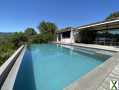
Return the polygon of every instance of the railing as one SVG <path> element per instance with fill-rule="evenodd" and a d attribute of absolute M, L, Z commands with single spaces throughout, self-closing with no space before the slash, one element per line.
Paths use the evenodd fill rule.
<path fill-rule="evenodd" d="M 21 47 L 17 49 L 15 53 L 0 67 L 0 88 L 1 88 L 8 75 L 11 70 L 13 66 L 16 61 L 16 60 L 22 51 L 24 47 L 24 45 L 21 46 Z"/>
<path fill-rule="evenodd" d="M 119 46 L 119 42 L 108 41 L 102 40 L 98 40 L 93 42 L 96 44 L 102 45 L 113 46 L 117 46 L 118 47 Z"/>

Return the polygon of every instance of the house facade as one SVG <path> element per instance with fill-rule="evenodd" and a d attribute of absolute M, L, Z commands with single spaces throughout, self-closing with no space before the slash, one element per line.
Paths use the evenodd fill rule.
<path fill-rule="evenodd" d="M 113 34 L 119 34 L 119 19 L 117 19 L 115 20 L 106 21 L 98 22 L 94 23 L 78 27 L 74 28 L 71 28 L 71 27 L 63 29 L 64 30 L 57 31 L 57 42 L 60 43 L 75 43 L 76 41 L 76 35 L 78 32 L 79 34 L 81 30 L 88 30 L 95 31 L 97 33 L 102 33 L 107 32 Z M 105 39 L 109 40 L 111 40 L 103 37 L 99 37 L 101 38 L 97 37 L 95 41 L 99 39 L 101 42 L 101 40 L 104 41 Z"/>
<path fill-rule="evenodd" d="M 74 35 L 74 30 L 73 32 L 74 29 L 70 27 L 68 28 L 66 28 L 62 30 L 57 32 L 57 42 L 60 43 L 74 43 L 75 42 Z"/>

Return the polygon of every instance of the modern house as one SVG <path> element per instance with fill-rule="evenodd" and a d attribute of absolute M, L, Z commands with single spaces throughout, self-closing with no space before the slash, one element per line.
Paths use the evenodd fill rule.
<path fill-rule="evenodd" d="M 113 20 L 98 22 L 94 23 L 78 27 L 74 28 L 69 27 L 71 28 L 66 28 L 62 30 L 58 31 L 57 32 L 57 42 L 60 43 L 74 43 L 76 40 L 76 35 L 78 32 L 79 34 L 81 30 L 88 30 L 95 31 L 97 33 L 104 33 L 102 32 L 107 31 L 112 34 L 119 34 L 119 19 L 115 19 L 117 20 Z M 103 38 L 99 37 L 101 38 L 96 38 L 95 42 L 97 40 L 104 41 L 105 39 L 106 38 L 101 37 Z M 109 40 L 111 39 L 106 39 L 108 40 Z"/>
<path fill-rule="evenodd" d="M 74 30 L 76 29 L 69 27 L 67 28 L 66 28 L 57 32 L 57 42 L 59 42 L 62 43 L 60 42 L 65 43 L 74 43 L 75 42 L 74 35 Z"/>

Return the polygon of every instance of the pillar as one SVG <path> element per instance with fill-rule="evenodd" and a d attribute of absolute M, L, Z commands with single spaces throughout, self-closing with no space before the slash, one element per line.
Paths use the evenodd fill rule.
<path fill-rule="evenodd" d="M 61 38 L 60 42 L 62 42 L 62 33 L 60 33 L 60 40 Z"/>
<path fill-rule="evenodd" d="M 57 42 L 59 42 L 59 34 L 57 34 Z"/>
<path fill-rule="evenodd" d="M 70 35 L 71 43 L 74 43 L 75 39 L 74 41 L 74 33 L 72 29 L 71 30 Z"/>

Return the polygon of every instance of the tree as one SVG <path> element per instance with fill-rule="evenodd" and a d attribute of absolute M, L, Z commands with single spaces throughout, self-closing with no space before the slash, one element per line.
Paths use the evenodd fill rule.
<path fill-rule="evenodd" d="M 45 37 L 42 39 L 47 39 L 45 40 L 50 41 L 54 40 L 56 31 L 57 30 L 57 26 L 53 23 L 52 22 L 48 22 L 42 21 L 38 27 L 40 34 L 42 34 L 42 37 Z"/>
<path fill-rule="evenodd" d="M 16 47 L 18 48 L 20 45 L 24 44 L 28 41 L 26 35 L 25 37 L 24 33 L 20 32 L 19 33 L 17 32 L 13 34 L 10 38 L 11 41 L 15 46 Z"/>
<path fill-rule="evenodd" d="M 109 15 L 106 19 L 107 20 L 114 20 L 118 18 L 119 18 L 119 11 L 117 12 L 115 12 Z"/>
<path fill-rule="evenodd" d="M 6 60 L 7 60 L 10 55 L 12 55 L 13 52 L 20 46 L 27 43 L 28 45 L 34 43 L 47 43 L 49 41 L 53 40 L 55 35 L 55 33 L 57 29 L 56 25 L 54 23 L 48 22 L 41 22 L 39 26 L 39 28 L 40 34 L 37 34 L 35 30 L 32 28 L 28 28 L 24 31 L 26 32 L 18 32 L 8 35 L 10 37 L 7 37 L 2 34 L 2 36 L 0 36 L 0 65 L 4 63 L 5 61 Z"/>
<path fill-rule="evenodd" d="M 32 28 L 28 28 L 26 29 L 24 34 L 28 36 L 35 35 L 38 33 Z"/>

